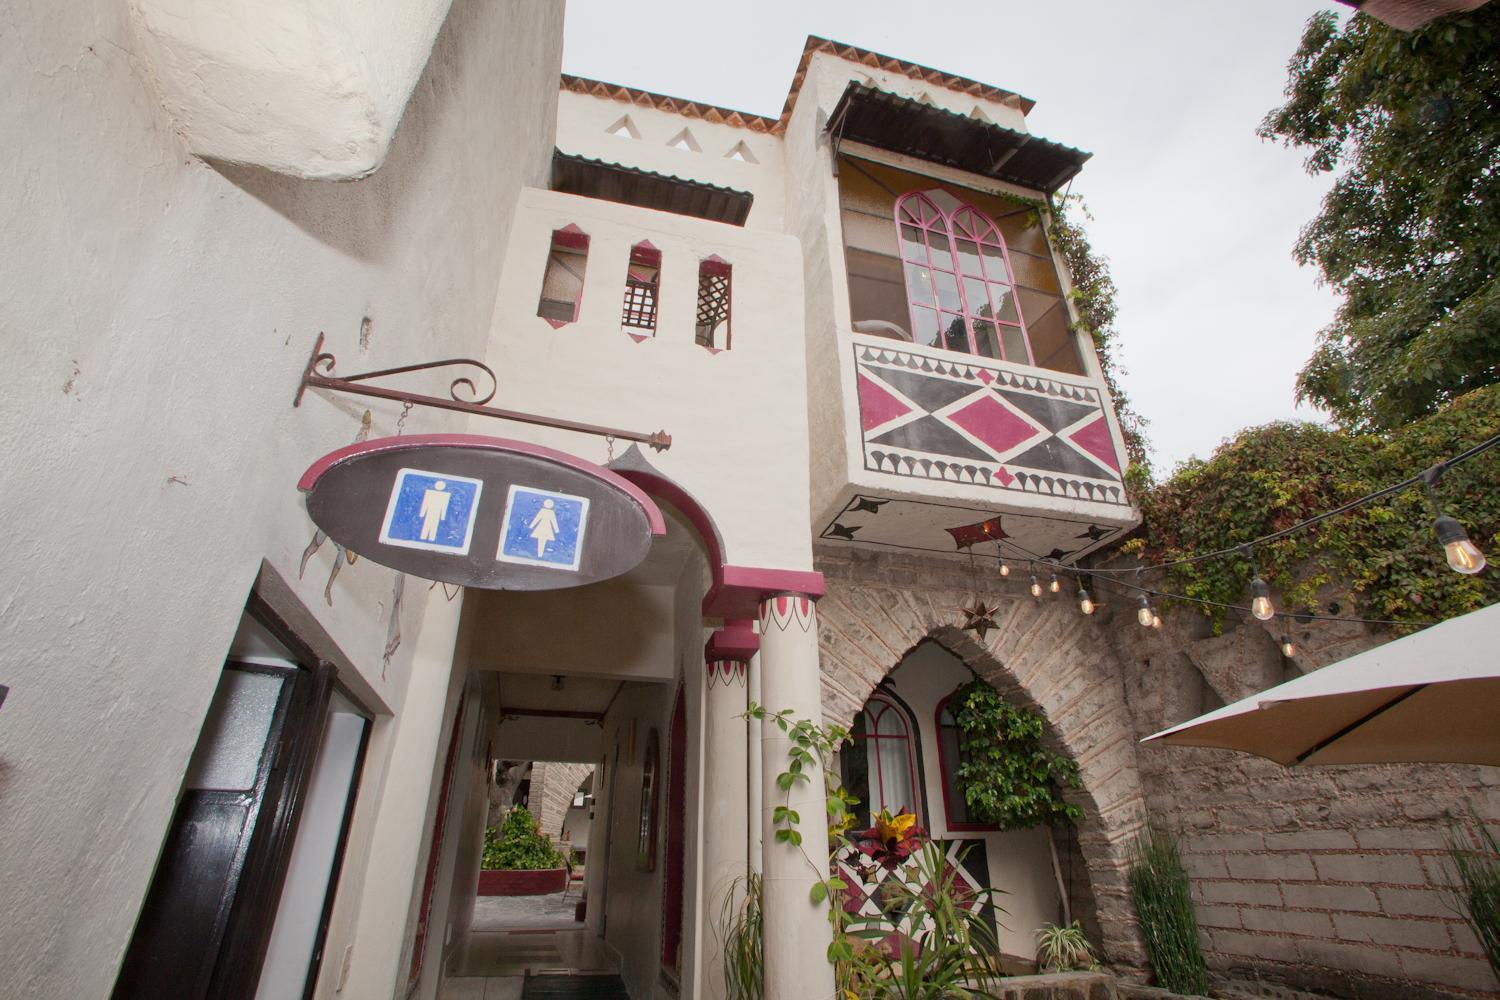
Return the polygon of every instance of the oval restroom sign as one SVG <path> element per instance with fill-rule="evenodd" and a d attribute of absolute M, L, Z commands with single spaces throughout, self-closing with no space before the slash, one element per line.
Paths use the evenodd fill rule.
<path fill-rule="evenodd" d="M 636 566 L 665 527 L 661 512 L 643 492 L 617 474 L 571 455 L 532 444 L 476 435 L 412 435 L 371 440 L 335 451 L 315 462 L 299 480 L 311 518 L 330 538 L 376 563 L 423 578 L 485 589 L 544 590 L 578 586 L 614 577 Z"/>

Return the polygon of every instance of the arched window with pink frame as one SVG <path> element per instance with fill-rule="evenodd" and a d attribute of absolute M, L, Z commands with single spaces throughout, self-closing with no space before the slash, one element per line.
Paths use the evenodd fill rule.
<path fill-rule="evenodd" d="M 1025 364 L 1032 364 L 1024 323 L 1017 303 L 1013 276 L 1003 238 L 990 216 L 963 202 L 946 215 L 925 192 L 910 192 L 896 200 L 895 211 L 914 343 Z"/>

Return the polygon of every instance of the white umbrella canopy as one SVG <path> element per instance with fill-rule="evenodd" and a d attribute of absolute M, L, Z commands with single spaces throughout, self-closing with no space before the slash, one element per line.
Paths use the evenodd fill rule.
<path fill-rule="evenodd" d="M 1256 754 L 1285 765 L 1428 762 L 1468 763 L 1500 766 L 1500 603 L 1388 643 L 1145 738 L 1144 742 L 1231 749 Z"/>

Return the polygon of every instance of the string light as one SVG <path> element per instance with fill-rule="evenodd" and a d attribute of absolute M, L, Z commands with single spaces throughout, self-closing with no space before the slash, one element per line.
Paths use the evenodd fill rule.
<path fill-rule="evenodd" d="M 1137 620 L 1140 625 L 1144 627 L 1152 627 L 1157 619 L 1154 611 L 1151 606 L 1150 600 L 1147 594 L 1142 593 L 1139 598 L 1138 605 Z"/>
<path fill-rule="evenodd" d="M 1261 621 L 1269 621 L 1278 615 L 1270 596 L 1270 588 L 1254 566 L 1253 546 L 1271 544 L 1327 520 L 1402 492 L 1416 484 L 1426 485 L 1434 516 L 1434 528 L 1449 565 L 1456 571 L 1467 574 L 1482 572 L 1488 562 L 1457 520 L 1443 514 L 1438 508 L 1432 487 L 1448 469 L 1499 445 L 1499 433 L 1421 473 L 1245 543 L 1149 565 L 1130 567 L 1092 567 L 1089 573 L 1103 575 L 1109 582 L 1142 595 L 1138 621 L 1144 627 L 1150 614 L 1150 627 L 1161 630 L 1164 621 L 1150 602 L 1149 595 L 1233 611 L 1248 611 Z M 1252 574 L 1250 607 L 1153 590 L 1111 578 L 1120 575 L 1170 569 L 1236 554 L 1250 557 Z M 1349 616 L 1315 614 L 1309 611 L 1295 616 L 1302 621 L 1332 621 L 1406 627 L 1425 627 L 1435 623 L 1430 621 L 1374 619 Z M 1059 565 L 1055 558 L 1044 558 L 1011 541 L 997 540 L 997 547 L 1009 545 L 1027 556 L 1016 560 L 1033 568 L 1029 588 L 1033 598 L 1040 598 L 1042 590 L 1034 567 Z M 1048 588 L 1054 594 L 1062 588 L 1053 568 Z M 1286 634 L 1280 643 L 1289 657 L 1296 648 Z M 1001 576 L 1008 576 L 1010 567 L 1000 555 Z M 1085 591 L 1080 587 L 1080 605 Z"/>
<path fill-rule="evenodd" d="M 1282 654 L 1288 658 L 1292 658 L 1295 654 L 1296 650 L 1290 635 L 1283 633 L 1280 637 L 1279 641 Z"/>
<path fill-rule="evenodd" d="M 1080 586 L 1077 593 L 1080 611 L 1086 615 L 1091 615 L 1095 609 L 1095 605 L 1090 596 L 1088 591 L 1084 587 Z"/>
<path fill-rule="evenodd" d="M 1458 521 L 1448 516 L 1438 516 L 1434 525 L 1438 540 L 1443 546 L 1447 563 L 1454 571 L 1468 575 L 1479 573 L 1486 567 L 1486 557 L 1470 539 L 1464 529 Z"/>
<path fill-rule="evenodd" d="M 1250 590 L 1252 595 L 1251 606 L 1252 614 L 1261 621 L 1269 621 L 1274 617 L 1275 611 L 1270 596 L 1269 587 L 1261 577 L 1257 576 L 1252 580 Z"/>
<path fill-rule="evenodd" d="M 1429 506 L 1435 516 L 1434 528 L 1439 544 L 1443 546 L 1446 560 L 1450 568 L 1457 572 L 1467 575 L 1475 574 L 1483 570 L 1486 564 L 1485 556 L 1469 538 L 1465 530 L 1457 520 L 1442 513 L 1437 502 L 1435 486 L 1446 470 L 1448 463 L 1440 463 L 1424 471 L 1421 476 Z"/>

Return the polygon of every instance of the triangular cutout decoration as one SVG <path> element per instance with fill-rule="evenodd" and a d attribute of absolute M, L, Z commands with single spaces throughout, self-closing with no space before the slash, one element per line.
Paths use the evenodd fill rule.
<path fill-rule="evenodd" d="M 667 143 L 669 147 L 697 153 L 702 151 L 700 145 L 689 129 L 684 128 Z"/>
<path fill-rule="evenodd" d="M 758 163 L 758 160 L 743 141 L 738 143 L 726 153 L 726 158 L 752 164 Z"/>
<path fill-rule="evenodd" d="M 969 113 L 969 117 L 980 122 L 988 124 L 994 124 L 993 120 L 980 106 L 976 105 Z"/>
<path fill-rule="evenodd" d="M 619 119 L 606 130 L 608 134 L 619 137 L 638 140 L 641 136 L 639 130 L 628 114 Z"/>

